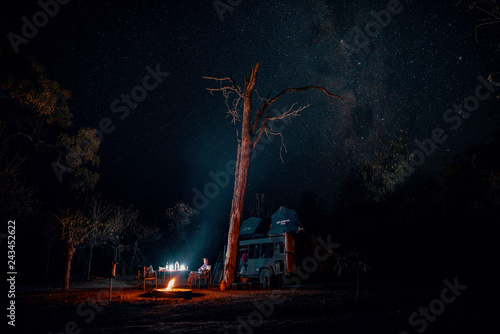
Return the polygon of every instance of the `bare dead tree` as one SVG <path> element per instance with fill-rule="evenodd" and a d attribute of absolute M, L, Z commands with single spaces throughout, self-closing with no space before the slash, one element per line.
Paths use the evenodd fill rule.
<path fill-rule="evenodd" d="M 2 204 L 0 207 L 0 214 L 3 216 L 8 216 L 14 214 L 18 215 L 23 214 L 31 214 L 35 209 L 35 188 L 31 185 L 28 184 L 22 172 L 22 166 L 26 161 L 28 157 L 27 155 L 23 155 L 19 149 L 12 157 L 7 154 L 7 145 L 0 147 L 0 201 Z"/>
<path fill-rule="evenodd" d="M 131 269 L 135 268 L 139 265 L 144 265 L 147 263 L 142 263 L 145 257 L 142 251 L 141 246 L 145 244 L 151 243 L 161 238 L 160 229 L 156 227 L 149 226 L 138 221 L 132 221 L 129 227 L 131 233 L 134 239 L 134 244 L 129 246 L 132 252 L 132 255 L 128 264 Z"/>
<path fill-rule="evenodd" d="M 106 218 L 111 212 L 111 207 L 103 203 L 103 201 L 95 197 L 94 196 L 91 200 L 90 206 L 87 212 L 88 217 L 91 222 L 92 227 L 88 237 L 85 242 L 85 244 L 88 248 L 87 267 L 86 279 L 89 280 L 90 278 L 91 268 L 93 256 L 94 247 L 101 245 L 106 241 L 107 237 L 105 233 L 106 228 L 104 223 Z"/>
<path fill-rule="evenodd" d="M 252 119 L 252 100 L 257 73 L 260 66 L 260 62 L 253 67 L 251 74 L 245 77 L 243 89 L 238 86 L 233 78 L 229 77 L 220 78 L 208 77 L 203 78 L 213 80 L 220 85 L 216 88 L 206 88 L 211 93 L 220 92 L 224 95 L 228 116 L 232 118 L 233 123 L 242 120 L 241 134 L 237 134 L 238 140 L 234 187 L 226 254 L 224 268 L 224 281 L 227 287 L 234 282 L 234 276 L 237 258 L 237 250 L 240 226 L 244 204 L 244 198 L 247 182 L 248 170 L 251 154 L 263 134 L 282 136 L 281 132 L 274 132 L 272 128 L 272 121 L 285 119 L 296 116 L 309 106 L 297 107 L 293 106 L 281 114 L 274 115 L 270 113 L 273 104 L 287 93 L 312 89 L 320 90 L 329 97 L 343 100 L 342 98 L 329 92 L 321 86 L 311 86 L 285 89 L 272 98 L 259 98 L 263 102 Z"/>
<path fill-rule="evenodd" d="M 114 205 L 108 219 L 106 220 L 104 233 L 105 233 L 107 237 L 107 241 L 110 245 L 113 250 L 113 263 L 121 263 L 121 252 L 122 246 L 121 241 L 121 237 L 126 228 L 135 223 L 139 216 L 139 212 L 131 207 L 127 208 L 126 209 L 119 205 Z"/>
<path fill-rule="evenodd" d="M 490 27 L 488 35 L 498 36 L 496 32 L 492 28 L 497 27 L 500 23 L 500 1 L 496 0 L 473 0 L 463 1 L 461 0 L 455 5 L 468 6 L 469 9 L 474 10 L 482 14 L 482 18 L 478 19 L 478 23 L 474 26 L 475 39 L 478 44 L 480 39 L 478 36 L 480 31 L 486 29 Z M 500 42 L 496 43 L 498 44 L 490 45 L 496 47 L 495 53 L 500 50 Z"/>

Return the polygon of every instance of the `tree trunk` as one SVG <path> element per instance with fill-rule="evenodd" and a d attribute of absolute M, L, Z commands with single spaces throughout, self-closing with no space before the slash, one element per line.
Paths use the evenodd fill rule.
<path fill-rule="evenodd" d="M 44 274 L 45 279 L 45 283 L 48 284 L 49 278 L 48 274 L 49 272 L 50 263 L 51 255 L 51 245 L 50 243 L 47 247 L 47 256 L 45 270 L 45 276 Z"/>
<path fill-rule="evenodd" d="M 90 245 L 89 256 L 87 268 L 87 282 L 90 278 L 91 268 L 91 264 L 93 256 L 93 245 Z"/>
<path fill-rule="evenodd" d="M 116 236 L 116 241 L 117 242 L 113 241 L 114 253 L 114 258 L 113 262 L 116 263 L 118 263 L 119 251 L 120 245 L 120 241 L 119 236 L 120 235 Z"/>
<path fill-rule="evenodd" d="M 68 242 L 67 246 L 67 250 L 66 267 L 64 278 L 64 288 L 65 290 L 69 290 L 70 279 L 71 265 L 72 260 L 74 252 L 75 252 L 75 247 L 70 243 L 72 242 Z"/>
<path fill-rule="evenodd" d="M 244 205 L 244 197 L 246 189 L 249 163 L 250 163 L 251 149 L 251 98 L 259 65 L 257 64 L 254 68 L 250 77 L 245 80 L 245 95 L 243 107 L 243 117 L 242 124 L 241 141 L 238 146 L 236 167 L 235 174 L 235 179 L 229 229 L 226 255 L 224 269 L 224 281 L 226 286 L 230 286 L 234 282 L 237 257 L 239 232 L 240 232 L 241 217 Z"/>
<path fill-rule="evenodd" d="M 130 265 L 131 268 L 133 268 L 140 264 L 138 260 L 138 239 L 137 239 L 134 244 L 134 249 L 132 259 Z"/>
<path fill-rule="evenodd" d="M 121 246 L 120 242 L 120 238 L 121 237 L 117 236 L 117 242 L 115 250 L 114 261 L 112 262 L 117 263 L 122 263 L 121 258 L 121 249 L 120 251 Z"/>
<path fill-rule="evenodd" d="M 244 196 L 246 188 L 247 178 L 247 172 L 249 163 L 250 153 L 249 146 L 245 153 L 243 148 L 239 158 L 241 159 L 240 164 L 243 165 L 247 165 L 245 169 L 240 168 L 239 178 L 235 179 L 234 192 L 230 220 L 230 226 L 228 235 L 228 239 L 224 270 L 224 279 L 226 286 L 231 285 L 234 281 L 237 258 L 238 243 L 241 220 L 241 215 L 243 211 L 244 203 Z"/>
<path fill-rule="evenodd" d="M 360 302 L 361 292 L 361 280 L 360 276 L 359 271 L 360 270 L 356 269 L 356 289 L 355 300 L 355 304 L 358 304 L 359 300 Z"/>
<path fill-rule="evenodd" d="M 220 81 L 230 80 L 232 83 L 232 87 L 226 87 L 209 89 L 211 92 L 216 91 L 223 91 L 226 97 L 226 104 L 229 91 L 237 92 L 238 96 L 243 97 L 243 116 L 242 123 L 241 140 L 238 144 L 234 186 L 227 245 L 224 267 L 224 283 L 228 287 L 234 282 L 237 259 L 238 244 L 239 232 L 244 204 L 244 198 L 247 184 L 248 168 L 250 163 L 251 153 L 264 131 L 266 122 L 269 120 L 269 112 L 265 112 L 267 108 L 286 93 L 296 91 L 304 91 L 310 89 L 317 89 L 322 91 L 329 96 L 342 100 L 342 98 L 328 92 L 325 88 L 317 86 L 310 86 L 298 88 L 287 88 L 271 99 L 267 99 L 262 103 L 262 107 L 256 111 L 252 126 L 251 121 L 251 99 L 260 63 L 257 63 L 252 70 L 251 75 L 247 75 L 245 79 L 244 92 L 242 93 L 231 78 L 220 79 L 207 77 L 204 77 L 208 79 L 214 79 Z M 283 118 L 288 117 L 304 108 L 299 108 L 293 112 L 283 113 Z M 264 115 L 265 117 L 259 131 L 259 125 Z M 238 111 L 236 110 L 230 110 L 230 113 Z M 251 144 L 254 140 L 253 148 Z"/>

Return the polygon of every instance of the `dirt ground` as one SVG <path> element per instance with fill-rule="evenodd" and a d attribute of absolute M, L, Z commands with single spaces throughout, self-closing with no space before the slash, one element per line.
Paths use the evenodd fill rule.
<path fill-rule="evenodd" d="M 16 322 L 15 333 L 216 333 L 437 333 L 498 333 L 498 326 L 492 322 L 498 313 L 498 307 L 492 307 L 492 298 L 497 299 L 484 290 L 475 290 L 469 287 L 454 298 L 447 294 L 448 302 L 442 302 L 442 288 L 417 288 L 410 286 L 397 286 L 393 284 L 367 284 L 360 301 L 354 305 L 354 289 L 343 286 L 296 286 L 273 290 L 231 290 L 221 291 L 215 287 L 209 288 L 193 289 L 191 298 L 154 298 L 152 294 L 137 288 L 132 281 L 114 281 L 112 299 L 108 301 L 109 281 L 100 280 L 81 284 L 75 284 L 70 291 L 55 289 L 22 289 L 16 293 Z M 419 308 L 432 309 L 438 314 L 423 313 L 412 318 L 413 322 L 409 320 L 414 312 L 419 312 Z"/>

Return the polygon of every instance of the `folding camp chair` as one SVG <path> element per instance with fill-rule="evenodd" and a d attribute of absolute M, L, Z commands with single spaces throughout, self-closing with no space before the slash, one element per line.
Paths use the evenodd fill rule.
<path fill-rule="evenodd" d="M 143 266 L 142 269 L 139 269 L 137 277 L 138 279 L 138 287 L 139 289 L 142 285 L 144 292 L 146 289 L 146 285 L 148 285 L 153 286 L 153 282 L 155 287 L 157 287 L 157 272 L 156 272 L 149 267 L 147 267 Z"/>
<path fill-rule="evenodd" d="M 211 265 L 207 265 L 207 269 L 203 271 L 200 275 L 194 278 L 194 281 L 193 286 L 195 286 L 197 285 L 199 289 L 201 286 L 201 280 L 204 280 L 205 285 L 207 288 L 210 284 L 211 280 Z"/>

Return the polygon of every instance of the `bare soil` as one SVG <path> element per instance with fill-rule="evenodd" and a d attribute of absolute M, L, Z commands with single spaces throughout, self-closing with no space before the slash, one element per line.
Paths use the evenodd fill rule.
<path fill-rule="evenodd" d="M 389 284 L 367 284 L 358 303 L 354 305 L 354 289 L 343 286 L 323 286 L 295 287 L 272 290 L 231 290 L 221 291 L 215 287 L 194 289 L 191 298 L 154 298 L 151 293 L 137 288 L 133 281 L 113 281 L 112 301 L 108 301 L 109 280 L 96 280 L 82 284 L 76 284 L 68 291 L 57 289 L 23 289 L 16 292 L 16 333 L 244 333 L 420 333 L 497 333 L 498 327 L 493 324 L 498 308 L 491 306 L 496 298 L 486 291 L 467 289 L 451 303 L 439 303 L 442 288 L 418 288 L 411 286 L 397 286 Z M 421 308 L 433 307 L 438 315 L 429 314 L 415 317 L 412 324 L 409 320 L 410 316 Z M 437 309 L 442 304 L 444 309 Z"/>

